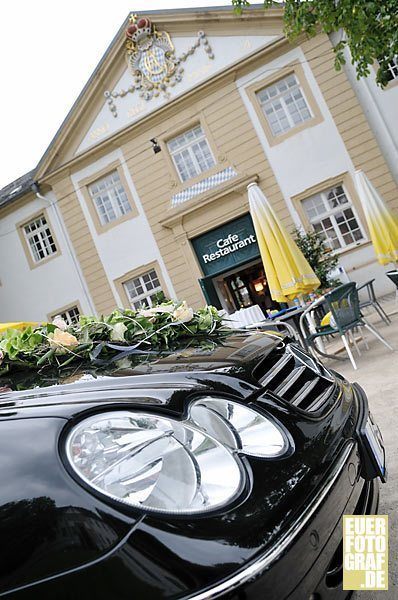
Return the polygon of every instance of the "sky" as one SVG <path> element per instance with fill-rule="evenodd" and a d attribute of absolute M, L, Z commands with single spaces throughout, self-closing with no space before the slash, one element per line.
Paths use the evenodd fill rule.
<path fill-rule="evenodd" d="M 16 0 L 9 2 L 2 0 L 0 4 L 0 68 L 1 78 L 0 101 L 0 137 L 1 141 L 0 188 L 35 167 L 74 102 L 114 36 L 129 12 L 173 8 L 231 5 L 230 0 L 68 0 L 64 3 L 47 0 Z"/>

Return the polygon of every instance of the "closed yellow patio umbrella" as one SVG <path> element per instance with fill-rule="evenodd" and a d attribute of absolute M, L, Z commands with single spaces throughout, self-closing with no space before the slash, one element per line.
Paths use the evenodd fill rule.
<path fill-rule="evenodd" d="M 358 194 L 365 216 L 374 248 L 378 261 L 381 265 L 385 265 L 389 263 L 396 263 L 398 260 L 398 217 L 389 210 L 382 198 L 363 171 L 359 170 L 355 172 L 355 181 Z"/>
<path fill-rule="evenodd" d="M 256 183 L 250 183 L 248 187 L 248 191 L 250 210 L 263 263 L 271 295 L 276 302 L 285 302 L 313 291 L 319 287 L 320 282 L 302 253 L 280 221 L 260 188 Z"/>

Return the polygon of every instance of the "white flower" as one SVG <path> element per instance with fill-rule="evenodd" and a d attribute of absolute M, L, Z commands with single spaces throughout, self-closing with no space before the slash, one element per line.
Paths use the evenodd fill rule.
<path fill-rule="evenodd" d="M 122 342 L 126 341 L 125 340 L 124 334 L 127 330 L 127 327 L 121 322 L 119 322 L 114 325 L 112 330 L 110 336 L 111 341 Z"/>
<path fill-rule="evenodd" d="M 138 312 L 139 316 L 141 316 L 153 320 L 154 316 L 154 314 L 153 309 L 140 309 Z"/>
<path fill-rule="evenodd" d="M 156 306 L 149 310 L 153 311 L 153 313 L 165 313 L 172 314 L 174 310 L 174 305 L 168 305 L 163 304 Z"/>
<path fill-rule="evenodd" d="M 175 308 L 175 305 L 169 304 L 162 304 L 146 309 L 144 308 L 139 310 L 138 313 L 141 316 L 143 316 L 150 319 L 156 316 L 156 314 L 164 314 L 164 313 L 168 314 L 172 314 Z"/>
<path fill-rule="evenodd" d="M 182 322 L 183 323 L 191 321 L 194 315 L 194 312 L 192 308 L 188 307 L 186 301 L 183 301 L 181 305 L 174 310 L 173 315 L 173 319 L 176 321 Z"/>
<path fill-rule="evenodd" d="M 56 326 L 59 329 L 63 331 L 65 331 L 66 330 L 68 326 L 66 322 L 60 315 L 56 315 L 52 322 L 52 324 Z"/>

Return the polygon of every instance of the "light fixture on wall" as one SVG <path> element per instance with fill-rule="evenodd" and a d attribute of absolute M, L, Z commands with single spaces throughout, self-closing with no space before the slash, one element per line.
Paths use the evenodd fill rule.
<path fill-rule="evenodd" d="M 266 288 L 267 284 L 266 280 L 263 278 L 261 278 L 254 281 L 253 280 L 253 285 L 255 290 L 257 294 L 263 293 L 265 288 Z"/>
<path fill-rule="evenodd" d="M 152 148 L 155 154 L 159 153 L 161 151 L 161 147 L 158 142 L 156 138 L 153 138 L 149 140 L 152 144 Z"/>

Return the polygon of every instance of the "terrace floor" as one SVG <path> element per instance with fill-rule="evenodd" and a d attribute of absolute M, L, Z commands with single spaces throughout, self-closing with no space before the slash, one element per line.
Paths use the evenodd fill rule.
<path fill-rule="evenodd" d="M 389 590 L 376 592 L 372 591 L 356 592 L 354 600 L 396 600 L 398 596 L 398 565 L 397 561 L 398 551 L 398 400 L 398 303 L 395 299 L 395 294 L 381 299 L 382 306 L 390 316 L 392 321 L 391 325 L 386 325 L 373 310 L 366 309 L 363 314 L 369 321 L 397 351 L 393 353 L 369 333 L 365 334 L 369 345 L 369 351 L 365 347 L 362 341 L 358 343 L 362 354 L 361 358 L 353 351 L 358 370 L 354 370 L 349 361 L 325 360 L 325 363 L 341 373 L 349 380 L 356 381 L 363 387 L 367 394 L 371 411 L 382 432 L 386 448 L 387 455 L 388 479 L 387 483 L 381 486 L 379 514 L 389 514 Z"/>

